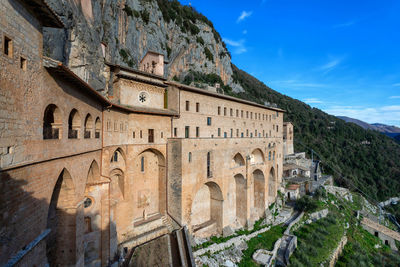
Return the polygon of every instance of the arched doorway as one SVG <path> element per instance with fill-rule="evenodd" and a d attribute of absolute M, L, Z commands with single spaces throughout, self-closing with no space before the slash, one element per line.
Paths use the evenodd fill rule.
<path fill-rule="evenodd" d="M 134 211 L 134 218 L 138 220 L 147 218 L 147 217 L 159 214 L 164 214 L 166 209 L 166 181 L 165 162 L 165 158 L 160 151 L 153 149 L 147 149 L 139 154 L 135 161 L 135 172 L 133 194 L 135 197 L 136 203 Z"/>
<path fill-rule="evenodd" d="M 46 251 L 48 262 L 50 266 L 72 266 L 76 264 L 77 257 L 76 256 L 76 209 L 75 188 L 71 177 L 68 171 L 64 169 L 59 176 L 55 185 L 52 195 L 49 207 L 47 221 L 47 229 L 51 230 L 46 243 Z"/>
<path fill-rule="evenodd" d="M 271 168 L 270 173 L 269 171 L 268 186 L 268 198 L 269 202 L 273 202 L 275 200 L 276 194 L 276 189 L 277 191 L 276 184 L 276 177 L 274 168 Z"/>
<path fill-rule="evenodd" d="M 241 226 L 245 226 L 246 225 L 247 217 L 247 198 L 246 181 L 243 175 L 242 174 L 238 174 L 234 176 L 236 188 L 236 219 Z"/>
<path fill-rule="evenodd" d="M 222 232 L 223 204 L 223 197 L 222 192 L 220 188 L 217 183 L 212 182 L 208 182 L 203 185 L 196 193 L 192 203 L 191 210 L 191 224 L 194 234 L 205 236 L 215 235 Z M 201 229 L 206 229 L 206 232 L 202 232 Z"/>
<path fill-rule="evenodd" d="M 101 220 L 103 184 L 101 183 L 99 167 L 96 161 L 93 161 L 88 172 L 83 205 L 84 227 L 84 258 L 85 266 L 101 266 L 101 250 L 102 238 L 101 233 L 102 229 Z"/>
<path fill-rule="evenodd" d="M 254 206 L 256 213 L 258 217 L 262 217 L 264 215 L 265 211 L 265 180 L 264 175 L 262 171 L 257 169 L 253 173 L 253 177 L 254 181 L 253 186 L 254 184 Z"/>

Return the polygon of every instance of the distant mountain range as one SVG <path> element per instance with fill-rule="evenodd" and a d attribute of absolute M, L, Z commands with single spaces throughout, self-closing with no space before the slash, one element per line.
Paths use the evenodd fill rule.
<path fill-rule="evenodd" d="M 396 140 L 400 141 L 400 128 L 395 126 L 385 125 L 386 124 L 376 123 L 370 124 L 363 121 L 348 117 L 344 116 L 336 116 L 339 118 L 347 122 L 350 122 L 355 124 L 363 128 L 364 129 L 374 130 L 383 133 L 388 136 L 395 138 Z"/>

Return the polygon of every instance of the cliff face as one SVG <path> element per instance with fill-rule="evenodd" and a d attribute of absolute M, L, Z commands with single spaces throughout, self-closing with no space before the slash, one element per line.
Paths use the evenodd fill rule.
<path fill-rule="evenodd" d="M 83 79 L 99 90 L 105 88 L 104 55 L 106 60 L 113 63 L 137 68 L 140 60 L 148 50 L 163 53 L 167 62 L 166 69 L 166 77 L 182 80 L 190 70 L 207 74 L 214 73 L 220 76 L 225 84 L 230 86 L 236 91 L 242 91 L 241 86 L 233 82 L 230 56 L 218 33 L 214 30 L 211 23 L 206 19 L 189 7 L 183 7 L 177 2 L 171 2 L 160 0 L 103 0 L 99 1 L 83 0 L 48 0 L 49 5 L 56 11 L 66 25 L 64 30 L 45 29 L 45 55 L 61 60 Z M 103 53 L 102 43 L 105 48 Z"/>

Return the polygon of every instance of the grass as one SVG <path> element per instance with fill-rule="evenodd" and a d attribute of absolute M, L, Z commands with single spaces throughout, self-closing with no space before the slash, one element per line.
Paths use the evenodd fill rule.
<path fill-rule="evenodd" d="M 252 260 L 252 256 L 255 251 L 259 249 L 265 249 L 270 251 L 273 250 L 274 245 L 277 240 L 281 238 L 286 228 L 280 225 L 276 226 L 273 226 L 270 230 L 260 234 L 255 237 L 251 239 L 247 242 L 248 248 L 243 251 L 243 257 L 241 262 L 237 265 L 241 267 L 254 266 L 259 266 Z"/>
<path fill-rule="evenodd" d="M 195 251 L 200 249 L 205 248 L 213 244 L 218 244 L 223 243 L 235 237 L 243 235 L 247 235 L 262 229 L 266 227 L 268 225 L 261 225 L 264 219 L 265 218 L 261 218 L 255 222 L 253 227 L 252 230 L 246 230 L 248 229 L 240 230 L 236 231 L 233 235 L 226 237 L 219 236 L 214 236 L 210 237 L 210 240 L 196 246 L 192 248 L 194 252 Z"/>
<path fill-rule="evenodd" d="M 336 219 L 334 215 L 328 215 L 327 217 L 308 225 L 304 225 L 293 233 L 298 237 L 298 247 L 290 260 L 291 266 L 318 266 L 329 257 L 330 253 L 335 249 L 344 233 L 344 226 Z"/>

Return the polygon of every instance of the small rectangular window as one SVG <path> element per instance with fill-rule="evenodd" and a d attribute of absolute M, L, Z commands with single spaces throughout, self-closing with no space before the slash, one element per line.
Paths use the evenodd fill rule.
<path fill-rule="evenodd" d="M 189 133 L 190 135 L 190 130 L 189 126 L 185 126 L 185 138 L 189 138 L 190 137 Z"/>
<path fill-rule="evenodd" d="M 211 122 L 211 117 L 207 117 L 207 125 L 210 126 L 211 126 L 212 120 Z"/>
<path fill-rule="evenodd" d="M 177 128 L 174 128 L 174 137 L 177 137 Z"/>
<path fill-rule="evenodd" d="M 222 136 L 221 135 L 221 128 L 218 128 L 218 137 Z"/>
<path fill-rule="evenodd" d="M 236 117 L 239 117 L 239 110 L 236 109 Z"/>
<path fill-rule="evenodd" d="M 253 112 L 250 113 L 250 118 L 253 119 Z"/>
<path fill-rule="evenodd" d="M 150 143 L 154 143 L 154 129 L 148 129 L 148 142 Z"/>
<path fill-rule="evenodd" d="M 163 132 L 161 132 L 161 138 L 163 138 Z"/>
<path fill-rule="evenodd" d="M 224 107 L 224 116 L 228 115 L 227 114 L 227 109 L 228 108 Z"/>
<path fill-rule="evenodd" d="M 134 139 L 135 137 L 135 131 L 133 131 L 132 136 Z"/>
<path fill-rule="evenodd" d="M 236 136 L 239 137 L 239 129 L 237 129 L 236 132 Z"/>
<path fill-rule="evenodd" d="M 244 113 L 242 109 L 241 112 L 241 118 L 243 118 Z"/>
<path fill-rule="evenodd" d="M 200 128 L 198 127 L 196 127 L 196 137 L 199 137 L 200 135 Z"/>
<path fill-rule="evenodd" d="M 218 106 L 218 115 L 222 114 L 221 113 L 221 108 L 222 107 Z"/>
<path fill-rule="evenodd" d="M 224 132 L 224 138 L 227 138 L 227 132 Z"/>
<path fill-rule="evenodd" d="M 20 68 L 25 71 L 27 68 L 27 60 L 25 58 L 21 57 L 20 58 Z"/>
<path fill-rule="evenodd" d="M 189 105 L 190 105 L 189 101 L 186 101 L 186 106 L 185 104 L 186 109 L 185 107 L 186 111 L 189 111 Z"/>
<path fill-rule="evenodd" d="M 3 50 L 4 54 L 11 58 L 12 57 L 13 49 L 13 44 L 11 39 L 5 36 L 4 37 Z"/>
<path fill-rule="evenodd" d="M 230 112 L 230 116 L 233 116 L 233 109 L 231 107 Z"/>
<path fill-rule="evenodd" d="M 246 133 L 247 138 L 249 135 L 249 130 L 247 128 Z"/>
<path fill-rule="evenodd" d="M 249 118 L 249 113 L 250 112 L 246 111 L 246 118 Z"/>
<path fill-rule="evenodd" d="M 233 129 L 231 129 L 230 132 L 230 136 L 232 139 L 233 135 Z"/>
<path fill-rule="evenodd" d="M 200 106 L 200 105 L 197 101 L 196 106 L 196 112 L 199 112 Z"/>
<path fill-rule="evenodd" d="M 143 138 L 142 131 L 141 129 L 140 132 L 140 138 Z"/>

